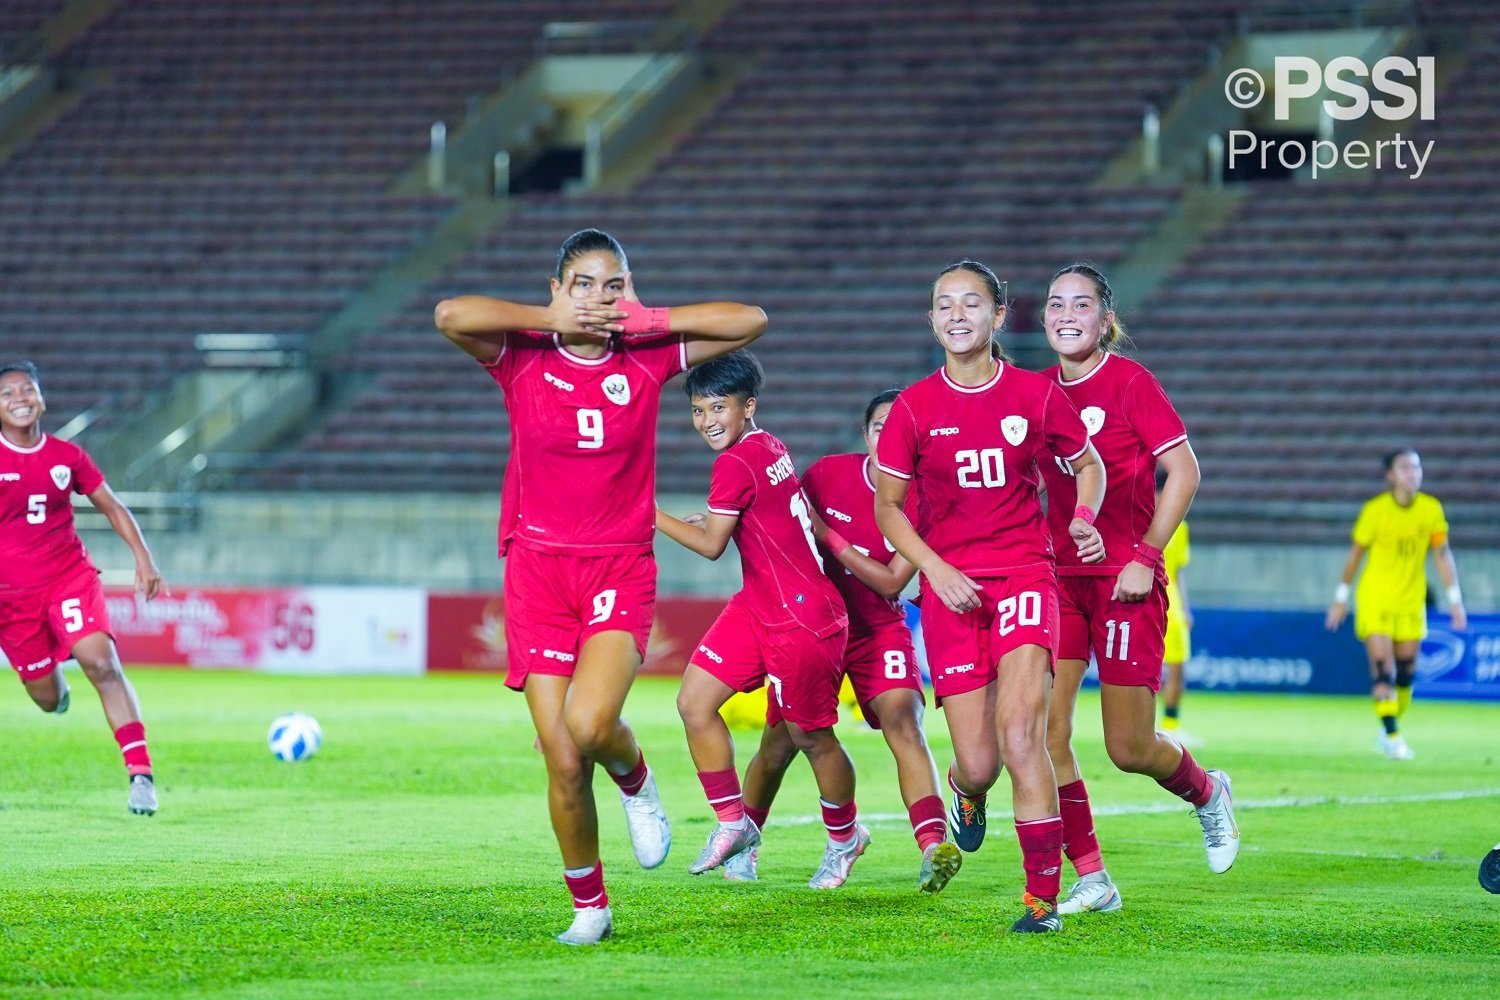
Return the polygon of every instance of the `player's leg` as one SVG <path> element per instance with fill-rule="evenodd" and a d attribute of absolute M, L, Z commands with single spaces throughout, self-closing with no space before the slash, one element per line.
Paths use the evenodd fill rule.
<path fill-rule="evenodd" d="M 937 704 L 943 709 L 955 756 L 945 778 L 952 794 L 948 818 L 954 841 L 961 850 L 972 853 L 979 849 L 985 837 L 987 792 L 998 778 L 1002 762 L 995 732 L 996 659 L 989 651 L 987 633 L 996 609 L 988 599 L 980 609 L 961 615 L 948 610 L 936 596 L 925 592 L 921 612 L 922 634 Z"/>
<path fill-rule="evenodd" d="M 1064 852 L 1078 876 L 1059 904 L 1059 912 L 1066 915 L 1087 912 L 1113 912 L 1121 909 L 1121 897 L 1105 866 L 1094 823 L 1088 792 L 1071 743 L 1078 694 L 1088 663 L 1081 658 L 1063 658 L 1056 661 L 1052 693 L 1050 697 L 1046 737 L 1049 758 L 1053 766 L 1063 827 Z M 1068 634 L 1065 614 L 1064 641 Z"/>
<path fill-rule="evenodd" d="M 52 664 L 45 674 L 33 674 L 23 679 L 23 686 L 34 703 L 45 713 L 64 714 L 71 705 L 71 693 L 61 664 Z M 7 654 L 7 658 L 14 663 L 16 658 Z"/>
<path fill-rule="evenodd" d="M 1377 738 L 1376 749 L 1395 759 L 1401 758 L 1399 727 L 1399 704 L 1396 693 L 1396 670 L 1394 642 L 1387 632 L 1371 632 L 1363 636 L 1371 678 L 1371 693 L 1375 713 L 1381 725 L 1381 733 Z"/>
<path fill-rule="evenodd" d="M 70 651 L 97 692 L 109 727 L 120 749 L 130 782 L 127 805 L 131 812 L 140 815 L 153 815 L 159 806 L 145 729 L 136 692 L 125 674 L 113 639 L 107 632 L 99 631 L 84 636 L 74 643 Z"/>
<path fill-rule="evenodd" d="M 750 823 L 756 830 L 763 831 L 776 795 L 797 750 L 785 723 L 771 702 L 758 748 L 746 766 L 743 797 L 745 813 Z M 758 880 L 758 848 L 752 847 L 730 857 L 723 865 L 725 880 L 746 882 Z"/>
<path fill-rule="evenodd" d="M 809 761 L 819 793 L 822 815 L 828 837 L 823 860 L 809 882 L 810 888 L 835 889 L 846 881 L 854 863 L 863 853 L 870 841 L 869 831 L 858 823 L 855 796 L 855 775 L 852 762 L 830 725 L 805 730 L 788 719 L 786 726 L 792 741 Z M 831 691 L 833 705 L 837 704 L 837 685 Z"/>
<path fill-rule="evenodd" d="M 882 692 L 868 701 L 865 716 L 876 721 L 896 762 L 898 782 L 918 849 L 921 853 L 918 884 L 918 891 L 933 894 L 941 891 L 962 867 L 962 853 L 948 837 L 944 803 L 938 791 L 938 773 L 923 727 L 924 704 L 920 691 L 907 688 L 896 688 Z"/>
<path fill-rule="evenodd" d="M 593 762 L 579 750 L 564 719 L 571 678 L 533 673 L 525 678 L 524 693 L 547 767 L 549 815 L 564 863 L 564 878 L 574 900 L 575 918 L 570 929 L 557 937 L 564 944 L 595 944 L 612 934 L 612 916 L 605 887 L 598 841 L 598 822 L 592 786 Z"/>
<path fill-rule="evenodd" d="M 718 710 L 737 690 L 694 660 L 686 667 L 676 705 L 685 729 L 689 750 L 706 797 L 718 820 L 698 858 L 689 867 L 690 874 L 701 874 L 719 867 L 737 854 L 755 848 L 760 842 L 759 830 L 748 820 L 738 775 L 735 770 L 733 740 Z M 703 655 L 703 649 L 730 649 L 723 641 L 723 632 L 717 623 L 704 640 L 695 656 Z"/>
<path fill-rule="evenodd" d="M 1396 703 L 1396 713 L 1399 720 L 1411 705 L 1420 638 L 1408 638 L 1403 635 L 1393 637 L 1394 690 Z M 1393 748 L 1401 759 L 1409 759 L 1414 755 L 1404 738 L 1398 734 L 1392 738 Z"/>
<path fill-rule="evenodd" d="M 1052 674 L 1052 656 L 1050 648 L 1030 643 L 1005 651 L 1000 660 L 994 726 L 1011 783 L 1015 826 L 1021 847 L 1026 886 L 1023 899 L 1028 911 L 1011 927 L 1015 931 L 1056 931 L 1062 926 L 1056 908 L 1059 893 L 1063 835 L 1056 780 L 1047 749 L 1047 726 Z"/>
<path fill-rule="evenodd" d="M 1170 734 L 1176 735 L 1180 727 L 1180 711 L 1183 683 L 1183 664 L 1179 661 L 1163 663 L 1163 684 L 1161 694 L 1163 709 L 1163 729 Z"/>

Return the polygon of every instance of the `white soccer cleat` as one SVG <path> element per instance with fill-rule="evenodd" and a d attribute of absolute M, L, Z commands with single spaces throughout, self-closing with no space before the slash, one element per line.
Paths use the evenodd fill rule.
<path fill-rule="evenodd" d="M 1063 915 L 1078 914 L 1092 912 L 1106 913 L 1119 911 L 1123 905 L 1121 895 L 1107 872 L 1099 871 L 1082 876 L 1072 885 L 1066 898 L 1058 903 L 1058 912 Z"/>
<path fill-rule="evenodd" d="M 689 868 L 689 873 L 696 875 L 718 868 L 737 855 L 758 847 L 761 842 L 761 835 L 754 822 L 746 819 L 743 827 L 729 827 L 722 823 L 717 824 L 710 833 L 705 847 L 693 864 Z"/>
<path fill-rule="evenodd" d="M 758 881 L 758 848 L 752 848 L 734 855 L 724 863 L 722 869 L 725 880 L 735 882 L 753 882 Z"/>
<path fill-rule="evenodd" d="M 575 909 L 575 917 L 569 929 L 555 937 L 558 943 L 573 946 L 589 946 L 598 944 L 612 935 L 613 928 L 612 913 L 609 907 L 588 907 Z"/>
<path fill-rule="evenodd" d="M 1403 737 L 1398 734 L 1392 735 L 1381 734 L 1377 737 L 1376 749 L 1390 759 L 1397 760 L 1409 760 L 1414 758 L 1414 752 L 1406 743 Z"/>
<path fill-rule="evenodd" d="M 636 795 L 630 796 L 620 792 L 635 857 L 643 868 L 652 869 L 659 867 L 666 861 L 671 845 L 671 830 L 653 776 L 648 770 L 648 776 Z"/>
<path fill-rule="evenodd" d="M 1194 809 L 1202 828 L 1209 869 L 1216 874 L 1222 874 L 1231 867 L 1238 853 L 1240 841 L 1240 832 L 1235 819 L 1232 798 L 1232 786 L 1229 776 L 1220 770 L 1210 770 L 1206 772 L 1214 785 L 1213 795 L 1205 805 Z"/>
<path fill-rule="evenodd" d="M 816 889 L 834 889 L 843 885 L 846 881 L 854 863 L 864 852 L 871 840 L 869 832 L 864 826 L 856 824 L 854 838 L 845 846 L 838 846 L 830 842 L 826 848 L 824 858 L 809 882 L 809 887 Z"/>
<path fill-rule="evenodd" d="M 158 810 L 158 800 L 152 777 L 145 774 L 137 774 L 131 778 L 128 799 L 128 809 L 132 814 L 145 815 L 152 815 Z"/>
<path fill-rule="evenodd" d="M 924 850 L 919 871 L 919 892 L 933 894 L 940 892 L 961 868 L 963 860 L 962 854 L 957 845 L 950 841 L 942 841 L 931 845 Z"/>

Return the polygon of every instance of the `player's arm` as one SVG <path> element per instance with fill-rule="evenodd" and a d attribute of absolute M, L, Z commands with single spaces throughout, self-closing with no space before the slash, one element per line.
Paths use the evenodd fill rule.
<path fill-rule="evenodd" d="M 98 489 L 86 495 L 94 507 L 104 514 L 113 529 L 131 550 L 135 559 L 135 590 L 150 600 L 162 593 L 169 593 L 132 513 L 107 484 L 102 484 Z"/>
<path fill-rule="evenodd" d="M 1440 578 L 1445 589 L 1445 598 L 1450 614 L 1452 627 L 1456 630 L 1464 630 L 1467 626 L 1467 617 L 1456 568 L 1456 563 L 1449 545 L 1446 539 L 1433 548 L 1434 561 Z"/>
<path fill-rule="evenodd" d="M 962 613 L 981 607 L 978 592 L 982 586 L 944 561 L 921 537 L 907 518 L 905 510 L 909 481 L 883 472 L 878 474 L 875 507 L 876 520 L 882 534 L 896 549 L 898 554 L 924 574 L 928 585 L 951 611 Z"/>
<path fill-rule="evenodd" d="M 1104 542 L 1092 522 L 1103 502 L 1106 488 L 1106 478 L 1103 463 L 1091 441 L 1081 454 L 1070 461 L 1075 476 L 1078 501 L 1074 516 L 1069 526 L 1069 534 L 1076 546 L 1079 559 L 1086 564 L 1102 561 L 1105 555 Z"/>
<path fill-rule="evenodd" d="M 769 320 L 762 308 L 731 302 L 715 302 L 674 307 L 647 308 L 640 304 L 631 273 L 626 273 L 624 294 L 619 305 L 626 311 L 622 327 L 627 336 L 681 335 L 684 339 L 687 365 L 693 367 L 726 353 L 749 345 L 764 333 Z"/>
<path fill-rule="evenodd" d="M 810 510 L 816 539 L 832 557 L 851 573 L 865 586 L 888 600 L 898 599 L 916 573 L 916 567 L 899 554 L 894 556 L 889 564 L 884 564 L 859 550 L 826 524 L 816 511 Z"/>
<path fill-rule="evenodd" d="M 566 335 L 588 335 L 603 340 L 624 330 L 621 322 L 627 313 L 615 304 L 571 297 L 576 276 L 569 268 L 547 306 L 537 306 L 477 295 L 459 296 L 438 302 L 434 312 L 434 324 L 450 342 L 478 360 L 490 364 L 499 357 L 509 334 L 525 330 L 553 331 Z"/>
<path fill-rule="evenodd" d="M 1158 461 L 1167 474 L 1153 517 L 1137 549 L 1136 557 L 1123 568 L 1117 580 L 1113 599 L 1129 602 L 1144 601 L 1154 585 L 1154 570 L 1162 558 L 1161 551 L 1167 545 L 1188 511 L 1201 479 L 1199 465 L 1190 443 L 1185 440 L 1158 456 Z"/>
<path fill-rule="evenodd" d="M 1334 598 L 1328 609 L 1325 619 L 1325 628 L 1329 631 L 1336 631 L 1347 615 L 1350 597 L 1350 589 L 1366 551 L 1365 547 L 1357 543 L 1353 543 L 1335 591 Z"/>
<path fill-rule="evenodd" d="M 739 520 L 739 516 L 716 513 L 690 515 L 688 519 L 680 519 L 663 511 L 658 507 L 656 511 L 656 528 L 674 541 L 707 559 L 716 561 L 724 552 Z"/>

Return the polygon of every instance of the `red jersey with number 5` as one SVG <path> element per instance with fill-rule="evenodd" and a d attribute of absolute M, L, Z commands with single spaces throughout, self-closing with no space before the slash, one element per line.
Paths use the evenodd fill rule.
<path fill-rule="evenodd" d="M 785 444 L 761 429 L 752 429 L 715 458 L 708 499 L 709 512 L 740 518 L 732 534 L 742 561 L 743 587 L 737 596 L 760 622 L 772 630 L 801 626 L 824 638 L 847 627 L 848 618 L 840 595 L 825 575 L 814 539 L 808 504 Z"/>
<path fill-rule="evenodd" d="M 615 343 L 601 358 L 582 358 L 567 349 L 556 334 L 526 331 L 508 335 L 498 358 L 485 366 L 503 390 L 513 437 L 501 504 L 499 548 L 502 557 L 512 541 L 546 552 L 588 555 L 651 551 L 654 537 L 657 422 L 662 385 L 687 368 L 686 345 L 681 335 L 640 344 Z"/>
<path fill-rule="evenodd" d="M 1100 363 L 1079 379 L 1064 381 L 1059 365 L 1042 373 L 1055 381 L 1078 409 L 1106 470 L 1106 496 L 1094 522 L 1105 543 L 1106 553 L 1103 562 L 1085 565 L 1078 560 L 1075 546 L 1065 540 L 1077 498 L 1076 483 L 1070 469 L 1059 463 L 1042 465 L 1049 498 L 1048 523 L 1058 547 L 1058 575 L 1115 575 L 1130 562 L 1155 513 L 1155 472 L 1158 456 L 1187 440 L 1185 426 L 1157 380 L 1144 366 L 1130 358 L 1106 353 Z"/>
<path fill-rule="evenodd" d="M 90 457 L 77 445 L 46 435 L 34 448 L 22 449 L 0 435 L 0 588 L 38 589 L 54 580 L 90 564 L 85 547 L 75 531 L 71 494 L 91 494 L 105 484 L 104 477 Z"/>
<path fill-rule="evenodd" d="M 1040 465 L 1076 459 L 1087 449 L 1088 435 L 1083 422 L 1060 388 L 1045 377 L 999 362 L 994 378 L 982 385 L 968 388 L 951 381 L 943 369 L 905 389 L 895 401 L 882 431 L 878 447 L 878 466 L 884 474 L 911 481 L 918 492 L 916 530 L 944 561 L 971 576 L 1001 577 L 1054 566 L 1053 548 L 1039 501 Z"/>
<path fill-rule="evenodd" d="M 896 553 L 881 533 L 874 515 L 875 489 L 872 464 L 867 454 L 840 454 L 823 458 L 813 464 L 802 478 L 803 489 L 813 507 L 830 527 L 863 553 L 880 563 L 889 565 Z M 869 588 L 839 563 L 825 558 L 825 568 L 843 598 L 849 612 L 851 633 L 865 634 L 905 621 L 900 601 L 887 600 Z"/>

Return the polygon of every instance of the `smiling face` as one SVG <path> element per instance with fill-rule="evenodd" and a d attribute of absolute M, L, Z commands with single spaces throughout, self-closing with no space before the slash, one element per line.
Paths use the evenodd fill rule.
<path fill-rule="evenodd" d="M 0 426 L 13 438 L 31 436 L 45 410 L 45 404 L 39 387 L 30 375 L 22 371 L 9 371 L 0 377 Z"/>
<path fill-rule="evenodd" d="M 565 271 L 573 271 L 573 282 L 570 293 L 572 298 L 593 300 L 606 304 L 612 303 L 624 294 L 625 282 L 625 267 L 616 255 L 608 251 L 598 250 L 582 253 L 565 261 Z M 549 280 L 554 296 L 563 286 L 564 282 L 555 277 Z"/>
<path fill-rule="evenodd" d="M 692 419 L 695 428 L 715 452 L 722 451 L 735 443 L 752 427 L 756 404 L 755 397 L 743 398 L 736 396 L 695 396 L 690 399 Z"/>
<path fill-rule="evenodd" d="M 1083 274 L 1069 273 L 1057 277 L 1050 287 L 1044 313 L 1044 324 L 1050 346 L 1061 357 L 1075 361 L 1084 360 L 1092 356 L 1099 347 L 1100 342 L 1114 315 L 1102 309 L 1095 283 Z"/>
<path fill-rule="evenodd" d="M 966 359 L 989 354 L 993 334 L 1003 324 L 1006 308 L 997 302 L 984 279 L 970 270 L 959 268 L 941 275 L 933 287 L 932 307 L 929 317 L 934 335 L 947 354 L 954 359 Z"/>

